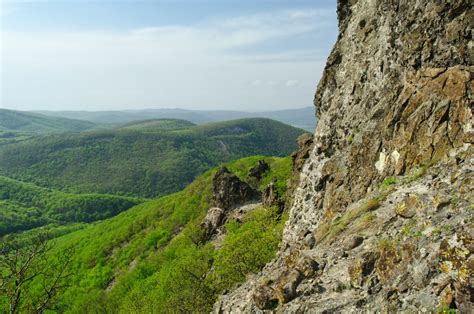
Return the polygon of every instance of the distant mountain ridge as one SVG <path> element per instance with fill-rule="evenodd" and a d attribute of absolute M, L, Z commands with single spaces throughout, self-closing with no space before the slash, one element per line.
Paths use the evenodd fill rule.
<path fill-rule="evenodd" d="M 313 132 L 315 128 L 316 122 L 315 112 L 313 107 L 304 107 L 304 108 L 273 111 L 251 112 L 219 110 L 197 110 L 175 109 L 155 109 L 133 110 L 111 111 L 36 111 L 39 113 L 50 116 L 61 117 L 72 119 L 77 119 L 89 121 L 95 123 L 102 123 L 121 124 L 139 120 L 158 119 L 166 118 L 186 120 L 196 124 L 202 124 L 245 118 L 267 118 L 279 121 L 308 131 Z"/>
<path fill-rule="evenodd" d="M 55 117 L 38 113 L 18 111 L 4 109 L 0 109 L 0 132 L 16 132 L 25 133 L 44 134 L 73 131 L 81 131 L 90 130 L 96 127 L 95 123 L 88 121 L 83 121 L 76 119 L 72 119 L 61 117 Z"/>

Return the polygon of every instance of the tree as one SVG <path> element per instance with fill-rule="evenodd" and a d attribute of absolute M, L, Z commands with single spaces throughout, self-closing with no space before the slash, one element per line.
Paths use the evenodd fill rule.
<path fill-rule="evenodd" d="M 52 309 L 54 305 L 54 300 L 58 293 L 67 287 L 66 279 L 70 276 L 69 267 L 72 257 L 72 248 L 54 255 L 48 254 L 51 251 L 52 245 L 47 234 L 42 233 L 26 238 L 21 238 L 12 236 L 8 236 L 0 239 L 0 306 L 6 305 L 5 311 L 14 314 L 24 310 L 30 312 L 41 313 L 48 309 Z"/>

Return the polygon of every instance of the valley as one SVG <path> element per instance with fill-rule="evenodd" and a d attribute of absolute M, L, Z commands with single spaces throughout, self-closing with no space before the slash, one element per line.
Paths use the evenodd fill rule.
<path fill-rule="evenodd" d="M 134 121 L 105 129 L 67 130 L 62 127 L 44 129 L 36 126 L 37 116 L 22 115 L 24 126 L 28 125 L 27 119 L 31 119 L 32 127 L 4 127 L 5 140 L 0 147 L 0 247 L 15 247 L 17 256 L 23 256 L 22 250 L 41 245 L 41 259 L 35 258 L 27 273 L 43 266 L 52 276 L 29 274 L 37 278 L 20 287 L 29 300 L 44 296 L 43 286 L 68 285 L 48 300 L 60 312 L 120 312 L 151 311 L 159 306 L 164 312 L 210 311 L 221 292 L 244 280 L 247 275 L 259 271 L 275 254 L 287 216 L 284 208 L 289 201 L 287 194 L 288 184 L 295 185 L 295 174 L 289 155 L 297 149 L 297 139 L 304 131 L 270 119 L 252 118 L 197 125 L 186 120 L 168 119 L 154 119 Z M 212 206 L 220 206 L 224 210 L 217 222 L 208 212 Z M 12 280 L 17 276 L 10 268 L 4 268 L 1 275 Z M 2 251 L 0 262 L 9 260 L 14 251 Z M 0 309 L 7 309 L 8 299 L 0 297 Z M 28 311 L 28 303 L 19 302 L 19 312 Z"/>
<path fill-rule="evenodd" d="M 20 142 L 0 146 L 0 174 L 18 180 L 73 193 L 98 193 L 140 197 L 156 197 L 179 191 L 192 181 L 196 176 L 221 163 L 252 155 L 286 156 L 296 149 L 296 138 L 305 131 L 272 120 L 255 118 L 214 123 L 205 125 L 195 125 L 182 120 L 157 120 L 126 124 L 122 127 L 109 130 L 72 133 L 51 134 L 46 136 L 33 136 Z"/>

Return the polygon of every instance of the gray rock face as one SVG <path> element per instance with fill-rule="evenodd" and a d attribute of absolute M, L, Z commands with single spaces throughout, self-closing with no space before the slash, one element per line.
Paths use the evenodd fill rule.
<path fill-rule="evenodd" d="M 344 250 L 349 251 L 357 247 L 363 243 L 363 237 L 359 236 L 351 236 L 343 242 L 343 246 Z"/>
<path fill-rule="evenodd" d="M 245 182 L 239 179 L 236 175 L 229 171 L 226 167 L 223 167 L 217 171 L 213 178 L 213 202 L 215 206 L 209 209 L 205 217 L 202 221 L 200 225 L 204 232 L 203 240 L 208 241 L 215 235 L 221 231 L 220 228 L 228 218 L 232 210 L 256 200 L 260 197 L 260 192 L 254 189 Z"/>
<path fill-rule="evenodd" d="M 213 235 L 217 233 L 219 229 L 223 224 L 226 217 L 226 213 L 222 209 L 215 207 L 209 209 L 207 213 L 205 218 L 203 220 L 200 225 L 202 229 L 203 227 L 204 233 L 204 240 L 210 240 Z"/>
<path fill-rule="evenodd" d="M 226 167 L 223 167 L 218 170 L 213 179 L 213 202 L 215 206 L 224 210 L 227 211 L 249 202 L 260 198 L 260 193 L 245 182 L 240 180 L 237 176 L 229 171 Z"/>
<path fill-rule="evenodd" d="M 264 207 L 268 207 L 277 206 L 280 210 L 284 210 L 283 209 L 284 204 L 277 190 L 276 186 L 277 178 L 273 178 L 269 185 L 267 186 L 262 194 L 262 203 Z"/>
<path fill-rule="evenodd" d="M 259 160 L 257 165 L 250 169 L 249 173 L 249 177 L 253 177 L 257 179 L 258 180 L 260 180 L 263 174 L 268 171 L 270 170 L 270 168 L 268 164 L 265 160 Z"/>
<path fill-rule="evenodd" d="M 304 164 L 309 157 L 314 147 L 313 135 L 309 133 L 305 133 L 298 137 L 297 141 L 299 149 L 293 153 L 292 155 L 293 173 L 299 173 L 302 171 Z"/>
<path fill-rule="evenodd" d="M 262 272 L 220 299 L 215 308 L 217 312 L 261 312 L 268 306 L 279 312 L 370 312 L 375 311 L 434 312 L 442 308 L 456 307 L 463 314 L 473 310 L 473 209 L 474 134 L 472 113 L 473 107 L 473 44 L 472 37 L 474 14 L 470 1 L 405 0 L 384 1 L 338 0 L 339 38 L 329 57 L 315 96 L 315 103 L 319 122 L 307 158 L 302 158 L 300 178 L 278 256 Z M 300 269 L 298 281 L 289 275 L 298 265 L 302 255 L 316 262 L 320 270 L 303 274 Z M 363 236 L 364 242 L 344 252 L 345 241 L 352 236 Z"/>

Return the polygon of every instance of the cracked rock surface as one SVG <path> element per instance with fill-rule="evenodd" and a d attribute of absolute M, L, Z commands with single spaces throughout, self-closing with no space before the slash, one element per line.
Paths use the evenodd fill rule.
<path fill-rule="evenodd" d="M 389 1 L 338 0 L 339 37 L 329 57 L 315 96 L 315 104 L 319 122 L 307 156 L 302 160 L 298 187 L 294 190 L 293 202 L 281 245 L 275 260 L 241 286 L 221 297 L 214 312 L 365 312 L 370 311 L 432 312 L 455 307 L 460 313 L 472 313 L 474 296 L 473 287 L 474 252 L 473 229 L 473 140 L 473 35 L 474 12 L 470 1 L 405 0 Z"/>

